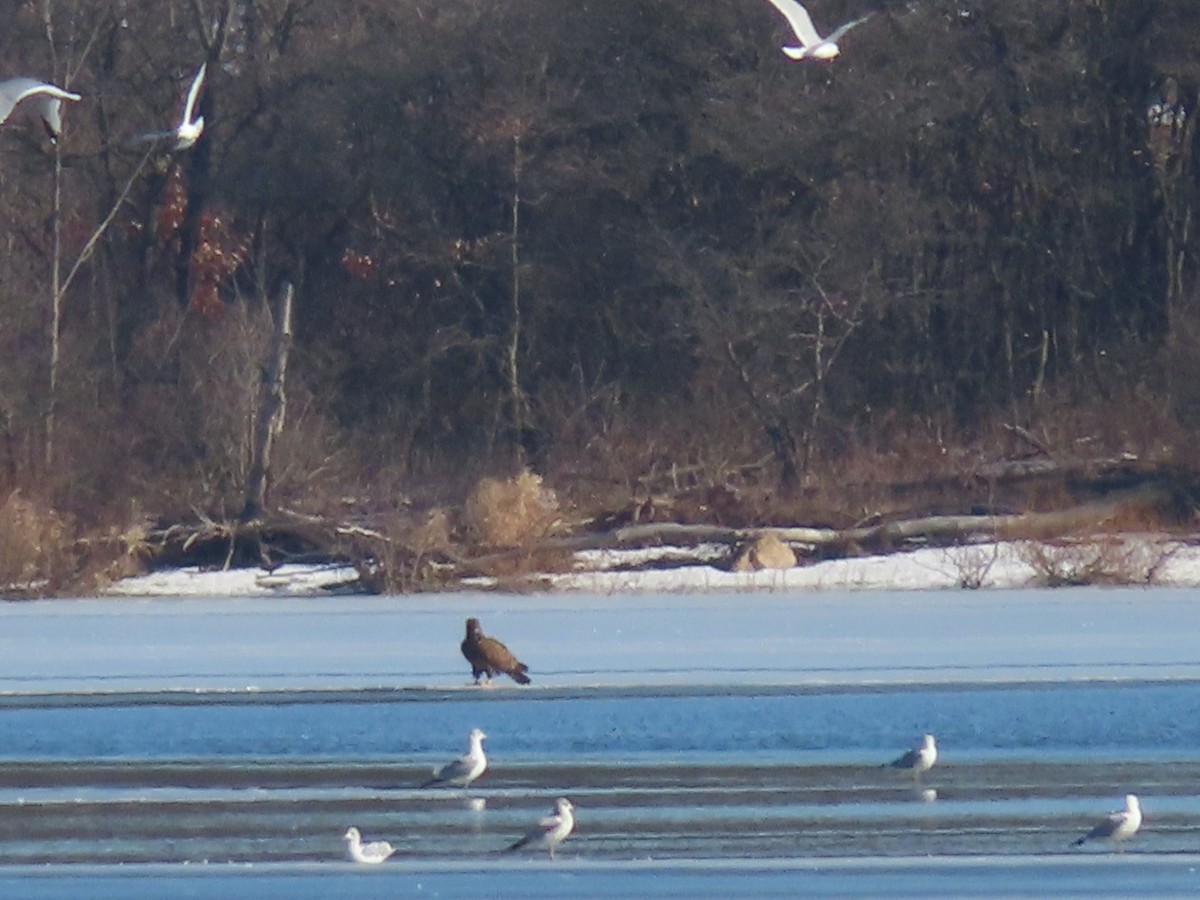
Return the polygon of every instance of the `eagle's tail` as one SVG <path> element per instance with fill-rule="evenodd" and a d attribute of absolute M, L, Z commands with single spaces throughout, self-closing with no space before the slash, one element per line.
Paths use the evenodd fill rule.
<path fill-rule="evenodd" d="M 513 680 L 522 685 L 529 684 L 531 680 L 528 675 L 528 667 L 522 663 L 518 663 L 509 673 Z"/>

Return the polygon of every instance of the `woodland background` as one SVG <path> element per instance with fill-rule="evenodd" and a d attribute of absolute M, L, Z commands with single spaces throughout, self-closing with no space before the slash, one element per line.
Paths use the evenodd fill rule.
<path fill-rule="evenodd" d="M 1193 231 L 1200 5 L 1188 0 L 813 0 L 809 7 L 821 31 L 875 9 L 831 64 L 793 63 L 778 51 L 791 34 L 767 0 L 7 0 L 0 4 L 0 74 L 40 76 L 81 93 L 56 148 L 26 112 L 0 128 L 0 480 L 9 520 L 37 521 L 46 543 L 125 536 L 135 523 L 238 515 L 274 306 L 284 280 L 296 285 L 296 336 L 270 494 L 273 507 L 321 515 L 419 521 L 429 509 L 460 505 L 481 477 L 537 472 L 564 509 L 644 508 L 654 496 L 702 491 L 691 517 L 850 523 L 879 512 L 877 498 L 855 486 L 966 478 L 985 464 L 1029 453 L 1060 459 L 1110 456 L 1191 469 L 1200 417 L 1200 356 Z M 204 139 L 187 153 L 146 152 L 130 138 L 175 123 L 191 75 L 207 60 Z"/>

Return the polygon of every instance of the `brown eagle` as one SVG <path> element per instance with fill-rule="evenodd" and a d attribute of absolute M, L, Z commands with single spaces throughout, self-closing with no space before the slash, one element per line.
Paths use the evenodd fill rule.
<path fill-rule="evenodd" d="M 466 635 L 461 644 L 461 650 L 464 656 L 471 665 L 475 683 L 478 684 L 481 676 L 486 674 L 489 684 L 496 673 L 504 673 L 520 684 L 530 684 L 527 666 L 516 658 L 503 643 L 483 633 L 478 619 L 473 617 L 466 620 Z"/>

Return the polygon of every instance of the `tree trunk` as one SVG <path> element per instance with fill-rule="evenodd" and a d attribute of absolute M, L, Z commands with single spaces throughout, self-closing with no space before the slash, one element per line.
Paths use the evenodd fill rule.
<path fill-rule="evenodd" d="M 285 408 L 285 382 L 287 362 L 293 334 L 292 329 L 294 288 L 290 283 L 285 283 L 280 305 L 269 365 L 264 377 L 263 399 L 259 409 L 252 449 L 252 459 L 247 481 L 245 504 L 239 520 L 244 524 L 261 517 L 265 509 L 270 470 L 271 452 L 274 438 L 282 428 Z"/>
<path fill-rule="evenodd" d="M 528 420 L 528 401 L 521 387 L 520 364 L 520 349 L 522 322 L 520 235 L 521 178 L 523 160 L 519 133 L 513 137 L 513 188 L 510 237 L 511 241 L 512 292 L 511 305 L 512 312 L 506 362 L 511 421 L 516 466 L 518 470 L 526 465 L 525 443 Z"/>
<path fill-rule="evenodd" d="M 51 220 L 52 238 L 50 289 L 52 307 L 51 311 L 48 396 L 45 417 L 45 439 L 44 454 L 47 471 L 52 470 L 55 462 L 55 438 L 61 346 L 62 292 L 60 288 L 61 274 L 61 218 L 63 173 L 61 143 L 58 139 L 54 141 L 54 159 Z M 45 33 L 52 61 L 52 72 L 57 70 L 52 12 L 52 4 L 46 1 L 43 10 Z M 69 89 L 69 80 L 62 83 Z"/>

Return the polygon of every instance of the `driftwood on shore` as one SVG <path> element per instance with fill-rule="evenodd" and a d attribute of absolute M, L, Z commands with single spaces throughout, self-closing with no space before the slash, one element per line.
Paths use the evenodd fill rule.
<path fill-rule="evenodd" d="M 826 558 L 884 552 L 917 546 L 945 546 L 989 540 L 1049 539 L 1084 530 L 1100 530 L 1137 509 L 1150 509 L 1170 499 L 1162 490 L 1143 490 L 1062 510 L 1005 515 L 946 515 L 919 517 L 844 529 L 809 527 L 732 528 L 723 526 L 670 522 L 635 524 L 606 531 L 549 538 L 538 543 L 536 550 L 570 553 L 588 550 L 621 549 L 659 545 L 693 546 L 708 543 L 736 545 L 764 534 L 772 534 L 797 550 L 802 557 Z M 531 552 L 529 547 L 490 554 L 464 561 L 467 568 L 481 570 L 506 557 Z"/>
<path fill-rule="evenodd" d="M 517 547 L 477 550 L 443 541 L 436 546 L 412 537 L 419 529 L 392 522 L 389 527 L 366 521 L 342 521 L 285 511 L 266 513 L 249 522 L 218 522 L 206 519 L 192 524 L 174 524 L 146 535 L 154 565 L 273 566 L 292 561 L 327 561 L 356 566 L 363 587 L 373 590 L 403 590 L 431 583 L 447 584 L 472 575 L 525 572 L 580 551 L 668 546 L 691 547 L 706 544 L 726 545 L 731 563 L 736 549 L 769 533 L 787 545 L 800 560 L 834 558 L 918 547 L 964 545 L 987 540 L 1048 540 L 1079 533 L 1125 530 L 1139 522 L 1165 522 L 1193 508 L 1191 489 L 1182 487 L 1174 477 L 1155 476 L 1109 491 L 1098 498 L 1054 510 L 1003 514 L 918 515 L 844 527 L 743 527 L 674 521 L 640 522 L 588 532 L 582 523 L 568 533 L 548 534 Z"/>

